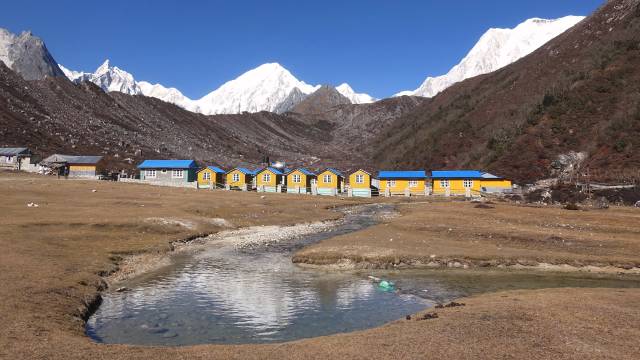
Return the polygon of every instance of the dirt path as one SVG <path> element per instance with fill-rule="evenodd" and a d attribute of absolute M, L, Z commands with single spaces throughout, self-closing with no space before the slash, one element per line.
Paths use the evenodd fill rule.
<path fill-rule="evenodd" d="M 76 181 L 0 173 L 1 218 L 0 258 L 0 359 L 96 359 L 289 358 L 469 358 L 548 358 L 569 359 L 602 358 L 631 359 L 640 352 L 637 340 L 640 335 L 640 291 L 629 289 L 566 289 L 523 291 L 485 295 L 463 300 L 465 307 L 438 310 L 438 318 L 430 320 L 403 320 L 372 330 L 273 345 L 207 346 L 163 348 L 94 344 L 84 334 L 83 316 L 105 284 L 102 276 L 115 270 L 125 255 L 148 253 L 163 253 L 172 249 L 171 242 L 241 227 L 268 225 L 283 225 L 335 219 L 340 214 L 326 209 L 338 205 L 363 203 L 359 200 L 272 194 L 262 198 L 255 193 L 207 192 L 104 182 Z M 567 220 L 560 209 L 535 210 L 498 204 L 494 210 L 465 209 L 469 204 L 430 204 L 401 206 L 403 216 L 366 230 L 354 237 L 340 237 L 322 242 L 318 246 L 332 246 L 348 254 L 387 251 L 394 257 L 403 254 L 437 254 L 488 257 L 502 250 L 510 256 L 525 254 L 547 260 L 564 256 L 568 259 L 626 262 L 637 262 L 637 213 L 615 208 L 604 217 L 597 213 L 567 213 Z M 506 240 L 484 240 L 488 234 L 522 234 L 523 228 L 536 239 L 562 231 L 562 239 L 582 239 L 561 224 L 580 225 L 580 232 L 594 232 L 572 252 L 552 241 L 547 245 L 517 245 L 526 243 L 524 235 Z M 492 244 L 500 244 L 500 250 L 488 250 Z M 476 228 L 482 218 L 487 226 Z M 506 219 L 521 221 L 512 225 Z M 419 211 L 407 210 L 413 206 Z"/>

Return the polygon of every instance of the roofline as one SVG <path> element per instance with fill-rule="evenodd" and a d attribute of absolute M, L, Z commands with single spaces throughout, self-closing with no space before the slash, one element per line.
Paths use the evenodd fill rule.
<path fill-rule="evenodd" d="M 360 169 L 353 171 L 349 173 L 349 175 L 353 174 L 357 172 L 361 171 L 365 173 L 370 176 L 374 176 L 370 172 L 363 169 Z"/>
<path fill-rule="evenodd" d="M 198 173 L 205 170 L 209 169 L 215 171 L 214 169 L 211 169 L 211 166 L 204 166 L 206 167 L 202 168 L 195 173 Z M 225 170 L 221 168 L 220 168 L 220 170 Z"/>
<path fill-rule="evenodd" d="M 277 171 L 280 171 L 280 174 L 276 174 L 273 170 L 274 169 L 278 170 L 273 167 L 265 167 L 254 171 L 256 175 L 264 171 L 270 170 L 268 171 L 270 171 L 276 175 L 285 175 L 285 172 L 279 170 Z"/>
<path fill-rule="evenodd" d="M 337 176 L 342 177 L 344 178 L 345 176 L 339 170 L 332 168 L 324 168 L 315 175 L 318 175 L 324 172 L 328 171 L 336 175 Z M 337 174 L 336 171 L 339 172 L 341 173 L 339 174 Z"/>
<path fill-rule="evenodd" d="M 303 167 L 296 167 L 287 172 L 286 175 L 288 175 L 298 170 L 303 169 L 311 173 L 312 176 L 316 176 L 319 175 Z M 309 176 L 311 175 L 305 174 L 303 173 L 305 172 L 299 171 L 302 172 L 304 175 Z"/>
<path fill-rule="evenodd" d="M 227 174 L 233 172 L 231 171 L 237 170 L 245 174 L 247 174 L 238 167 L 235 167 L 226 172 Z M 244 169 L 249 171 L 250 173 L 250 175 L 256 175 L 257 173 L 256 171 L 248 169 L 249 168 L 244 168 Z"/>

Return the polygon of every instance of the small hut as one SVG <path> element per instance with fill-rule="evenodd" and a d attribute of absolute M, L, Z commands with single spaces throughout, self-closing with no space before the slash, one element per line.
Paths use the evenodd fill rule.
<path fill-rule="evenodd" d="M 316 174 L 304 168 L 296 168 L 287 173 L 286 183 L 287 189 L 287 193 L 299 193 L 303 194 L 312 193 L 314 185 L 315 187 L 317 178 Z"/>
<path fill-rule="evenodd" d="M 370 173 L 362 169 L 352 172 L 349 176 L 349 190 L 348 192 L 349 196 L 358 197 L 370 197 L 377 192 L 377 182 Z"/>
<path fill-rule="evenodd" d="M 240 190 L 247 191 L 253 189 L 253 183 L 255 175 L 255 172 L 246 168 L 240 167 L 230 170 L 226 175 L 226 184 L 225 186 L 227 190 Z"/>
<path fill-rule="evenodd" d="M 80 156 L 72 155 L 54 154 L 41 161 L 40 165 L 51 173 L 61 176 L 89 178 L 97 178 L 104 170 L 102 156 Z"/>
<path fill-rule="evenodd" d="M 207 166 L 197 172 L 197 184 L 198 188 L 208 188 L 212 189 L 224 187 L 226 180 L 226 171 L 219 167 L 215 166 Z"/>
<path fill-rule="evenodd" d="M 261 169 L 256 172 L 256 188 L 258 192 L 282 192 L 283 187 L 286 183 L 285 182 L 286 178 L 285 173 L 283 170 L 273 167 L 267 167 L 262 169 Z"/>
<path fill-rule="evenodd" d="M 344 186 L 345 178 L 341 172 L 333 168 L 327 168 L 318 173 L 317 178 L 317 193 L 320 195 L 326 195 L 335 196 L 340 193 L 344 192 Z"/>

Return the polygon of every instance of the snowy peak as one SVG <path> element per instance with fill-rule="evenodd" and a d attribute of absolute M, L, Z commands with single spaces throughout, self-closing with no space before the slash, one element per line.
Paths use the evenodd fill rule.
<path fill-rule="evenodd" d="M 371 103 L 376 101 L 376 99 L 367 94 L 363 93 L 357 93 L 353 90 L 349 84 L 343 83 L 335 88 L 338 92 L 348 99 L 349 99 L 352 104 L 360 104 Z"/>
<path fill-rule="evenodd" d="M 190 111 L 198 112 L 197 106 L 194 101 L 185 96 L 177 89 L 172 87 L 168 88 L 160 84 L 152 84 L 145 81 L 136 82 L 142 94 L 149 97 L 153 97 L 169 103 L 171 103 Z"/>
<path fill-rule="evenodd" d="M 213 114 L 223 114 L 247 112 L 276 111 L 285 100 L 290 99 L 290 94 L 296 89 L 305 94 L 309 94 L 315 91 L 318 87 L 307 84 L 297 79 L 286 69 L 277 63 L 266 63 L 246 72 L 235 79 L 227 82 L 212 92 L 196 101 L 201 112 L 208 115 Z"/>
<path fill-rule="evenodd" d="M 111 67 L 108 58 L 96 70 L 91 76 L 90 81 L 98 85 L 104 90 L 109 92 L 116 91 L 132 95 L 137 95 L 142 94 L 142 92 L 131 74 L 117 67 Z"/>
<path fill-rule="evenodd" d="M 562 18 L 552 20 L 536 18 L 529 19 L 511 29 L 492 28 L 483 34 L 479 40 L 466 56 L 446 74 L 438 77 L 428 77 L 419 88 L 413 91 L 403 91 L 394 96 L 409 95 L 432 97 L 452 85 L 465 79 L 495 71 L 518 60 L 534 51 L 549 41 L 573 26 L 584 18 L 580 16 L 567 16 Z"/>

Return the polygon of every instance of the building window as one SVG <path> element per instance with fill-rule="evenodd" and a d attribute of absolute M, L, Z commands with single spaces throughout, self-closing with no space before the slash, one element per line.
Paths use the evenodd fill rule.
<path fill-rule="evenodd" d="M 160 171 L 164 174 L 167 173 L 167 169 L 163 169 Z"/>
<path fill-rule="evenodd" d="M 331 179 L 331 175 L 329 174 L 325 174 L 323 177 L 323 182 L 326 184 L 330 184 L 332 182 Z"/>
<path fill-rule="evenodd" d="M 173 170 L 172 171 L 172 178 L 182 178 L 184 177 L 184 173 L 182 169 L 175 169 Z"/>
<path fill-rule="evenodd" d="M 263 176 L 263 180 L 264 182 L 269 183 L 271 180 L 271 174 L 269 173 L 265 173 Z"/>
<path fill-rule="evenodd" d="M 233 173 L 232 177 L 232 181 L 235 182 L 241 181 L 240 180 L 240 175 L 236 172 L 237 173 Z"/>
<path fill-rule="evenodd" d="M 418 186 L 418 181 L 416 180 L 410 180 L 409 182 L 409 186 L 410 188 L 414 188 Z"/>
<path fill-rule="evenodd" d="M 210 180 L 211 178 L 211 173 L 206 171 L 203 174 L 203 180 Z"/>
<path fill-rule="evenodd" d="M 300 183 L 301 181 L 301 176 L 298 174 L 294 174 L 292 178 L 294 183 Z"/>
<path fill-rule="evenodd" d="M 156 178 L 156 170 L 146 170 L 145 175 L 146 178 Z"/>
<path fill-rule="evenodd" d="M 387 183 L 387 187 L 391 188 L 396 186 L 396 181 L 394 180 L 388 180 Z"/>
<path fill-rule="evenodd" d="M 472 188 L 473 186 L 473 180 L 468 179 L 464 179 L 466 180 L 463 180 L 463 184 L 464 188 Z"/>
<path fill-rule="evenodd" d="M 440 180 L 440 187 L 443 188 L 449 188 L 450 184 L 449 185 L 449 180 Z"/>
<path fill-rule="evenodd" d="M 355 178 L 355 182 L 358 184 L 363 184 L 364 182 L 364 175 L 362 174 L 357 174 Z"/>

